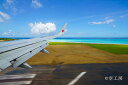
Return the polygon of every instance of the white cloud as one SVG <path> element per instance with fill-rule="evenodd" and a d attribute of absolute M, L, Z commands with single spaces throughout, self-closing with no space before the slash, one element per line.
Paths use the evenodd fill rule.
<path fill-rule="evenodd" d="M 2 35 L 8 35 L 8 32 L 4 32 Z"/>
<path fill-rule="evenodd" d="M 37 0 L 32 0 L 32 5 L 34 8 L 38 8 L 42 7 L 42 3 Z"/>
<path fill-rule="evenodd" d="M 11 11 L 13 14 L 17 14 L 18 9 L 17 9 L 16 5 L 15 0 L 5 0 L 4 4 L 3 2 L 3 7 L 7 10 Z"/>
<path fill-rule="evenodd" d="M 44 23 L 40 22 L 38 23 L 29 23 L 29 26 L 32 28 L 31 31 L 32 34 L 39 34 L 48 33 L 52 32 L 56 30 L 56 25 L 53 23 Z"/>
<path fill-rule="evenodd" d="M 5 0 L 4 4 L 3 2 L 3 7 L 6 9 L 12 8 L 12 7 L 14 4 L 14 0 Z"/>
<path fill-rule="evenodd" d="M 128 16 L 128 14 L 127 14 L 120 16 L 120 18 L 123 18 Z"/>
<path fill-rule="evenodd" d="M 11 30 L 10 30 L 6 32 L 1 33 L 3 34 L 1 35 L 7 36 L 11 36 L 16 35 L 14 34 L 16 33 Z"/>
<path fill-rule="evenodd" d="M 14 0 L 6 0 L 6 1 L 9 5 L 13 4 Z"/>
<path fill-rule="evenodd" d="M 0 11 L 0 15 L 5 19 L 7 20 L 11 18 L 10 17 L 9 15 L 5 13 Z"/>
<path fill-rule="evenodd" d="M 109 17 L 105 17 L 104 19 L 109 19 Z"/>
<path fill-rule="evenodd" d="M 5 21 L 10 19 L 10 16 L 9 15 L 5 13 L 0 11 L 0 22 L 5 22 Z"/>
<path fill-rule="evenodd" d="M 109 24 L 113 22 L 115 20 L 113 19 L 108 19 L 104 21 L 94 22 L 89 22 L 89 24 Z"/>

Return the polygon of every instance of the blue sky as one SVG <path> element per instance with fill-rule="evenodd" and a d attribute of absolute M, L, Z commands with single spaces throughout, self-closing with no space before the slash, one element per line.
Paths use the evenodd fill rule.
<path fill-rule="evenodd" d="M 30 37 L 37 36 L 35 37 L 52 34 L 59 31 L 64 23 L 68 23 L 67 31 L 63 37 L 128 37 L 128 1 L 126 0 L 0 0 L 0 37 Z"/>

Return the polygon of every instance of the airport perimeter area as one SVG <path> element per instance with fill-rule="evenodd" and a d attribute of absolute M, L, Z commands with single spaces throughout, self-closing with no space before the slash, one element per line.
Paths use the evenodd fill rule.
<path fill-rule="evenodd" d="M 128 64 L 126 63 L 110 63 L 112 64 L 108 63 L 110 64 L 81 64 L 63 65 L 39 65 L 31 66 L 34 68 L 30 69 L 16 68 L 17 69 L 12 68 L 6 69 L 2 74 L 1 72 L 0 79 L 0 85 L 127 85 L 128 83 L 128 68 L 127 70 Z"/>
<path fill-rule="evenodd" d="M 128 68 L 127 70 L 128 64 L 128 52 L 127 54 L 128 45 L 123 45 L 103 44 L 96 44 L 76 43 L 62 43 L 52 42 L 46 49 L 50 52 L 49 54 L 45 54 L 41 52 L 37 53 L 37 54 L 27 61 L 33 67 L 32 69 L 16 68 L 9 68 L 0 73 L 0 85 L 49 85 L 127 85 L 128 81 Z"/>
<path fill-rule="evenodd" d="M 112 44 L 96 44 L 80 43 L 71 43 L 55 42 L 51 42 L 49 46 L 46 49 L 50 52 L 49 54 L 45 54 L 41 52 L 38 53 L 27 61 L 29 64 L 34 65 L 50 65 L 67 64 L 79 64 L 96 63 L 127 63 L 128 61 L 128 45 Z"/>

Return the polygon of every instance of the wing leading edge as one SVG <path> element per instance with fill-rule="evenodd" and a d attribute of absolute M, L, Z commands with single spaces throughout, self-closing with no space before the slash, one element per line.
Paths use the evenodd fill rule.
<path fill-rule="evenodd" d="M 24 62 L 26 61 L 37 53 L 41 51 L 41 52 L 48 53 L 49 53 L 48 51 L 43 48 L 47 47 L 49 45 L 48 42 L 49 39 L 52 39 L 62 35 L 66 30 L 66 28 L 67 24 L 65 24 L 62 28 L 62 29 L 58 34 L 51 36 L 41 38 L 37 38 L 24 40 L 19 40 L 7 42 L 1 42 L 0 45 L 0 70 L 1 71 L 5 69 L 10 66 L 14 67 L 18 67 L 31 68 L 31 66 Z"/>

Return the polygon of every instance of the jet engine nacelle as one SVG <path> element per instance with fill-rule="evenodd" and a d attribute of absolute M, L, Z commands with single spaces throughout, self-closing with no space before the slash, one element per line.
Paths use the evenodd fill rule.
<path fill-rule="evenodd" d="M 49 53 L 46 49 L 44 49 L 42 50 L 40 51 L 47 54 Z"/>

